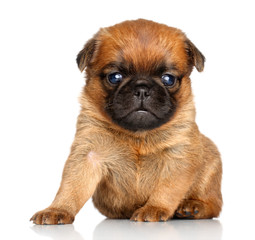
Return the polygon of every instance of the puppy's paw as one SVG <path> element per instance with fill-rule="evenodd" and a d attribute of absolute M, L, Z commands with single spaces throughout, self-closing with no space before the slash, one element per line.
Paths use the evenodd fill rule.
<path fill-rule="evenodd" d="M 40 211 L 34 214 L 30 221 L 33 221 L 34 224 L 42 225 L 46 225 L 69 224 L 73 223 L 74 219 L 74 216 L 73 216 L 65 210 L 57 209 L 53 208 L 49 208 L 42 211 Z"/>
<path fill-rule="evenodd" d="M 184 200 L 178 207 L 175 213 L 175 217 L 179 218 L 183 218 L 196 219 L 201 218 L 201 216 L 204 210 L 204 207 L 202 202 L 197 200 Z"/>
<path fill-rule="evenodd" d="M 158 207 L 150 206 L 145 206 L 136 210 L 130 220 L 134 221 L 151 222 L 167 221 L 168 220 L 170 216 L 170 212 L 166 209 Z"/>

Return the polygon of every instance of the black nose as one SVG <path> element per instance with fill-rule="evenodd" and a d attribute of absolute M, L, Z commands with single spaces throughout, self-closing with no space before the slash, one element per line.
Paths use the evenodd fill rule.
<path fill-rule="evenodd" d="M 140 87 L 136 87 L 134 94 L 139 100 L 143 100 L 149 97 L 150 96 L 149 89 L 147 87 L 143 86 L 138 86 Z"/>
<path fill-rule="evenodd" d="M 140 80 L 136 81 L 135 85 L 134 96 L 138 98 L 139 100 L 143 100 L 149 97 L 150 95 L 150 85 L 148 81 L 144 80 Z"/>

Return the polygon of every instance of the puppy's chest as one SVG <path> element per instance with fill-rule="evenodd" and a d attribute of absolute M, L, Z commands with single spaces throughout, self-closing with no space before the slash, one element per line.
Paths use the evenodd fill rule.
<path fill-rule="evenodd" d="M 132 192 L 136 195 L 147 195 L 146 193 L 150 192 L 151 188 L 155 185 L 159 177 L 163 167 L 162 161 L 154 154 L 143 155 L 135 154 L 130 157 L 126 159 L 121 159 L 117 165 L 119 169 L 109 169 L 112 173 L 113 181 L 118 188 L 122 191 L 130 193 Z"/>

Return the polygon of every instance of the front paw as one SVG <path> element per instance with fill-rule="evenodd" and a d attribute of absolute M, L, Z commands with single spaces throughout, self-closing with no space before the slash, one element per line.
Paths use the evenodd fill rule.
<path fill-rule="evenodd" d="M 31 219 L 30 220 L 31 222 L 32 220 L 34 224 L 43 225 L 50 225 L 65 224 L 69 224 L 73 223 L 74 219 L 74 216 L 73 216 L 65 210 L 57 209 L 53 208 L 49 208 L 42 211 L 35 213 Z"/>
<path fill-rule="evenodd" d="M 130 220 L 137 221 L 148 222 L 152 222 L 167 221 L 170 217 L 170 211 L 166 210 L 168 209 L 158 207 L 150 206 L 145 206 L 136 210 L 132 216 Z"/>

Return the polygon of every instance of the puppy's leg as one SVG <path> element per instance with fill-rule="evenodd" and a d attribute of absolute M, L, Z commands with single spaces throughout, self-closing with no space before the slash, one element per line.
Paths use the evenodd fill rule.
<path fill-rule="evenodd" d="M 202 135 L 202 141 L 204 145 L 204 157 L 203 155 L 204 163 L 201 168 L 196 180 L 182 202 L 180 203 L 174 217 L 181 218 L 187 218 L 202 219 L 209 218 L 218 217 L 221 210 L 222 204 L 221 185 L 222 171 L 222 165 L 219 152 L 218 152 L 217 148 L 210 139 Z"/>
<path fill-rule="evenodd" d="M 193 176 L 180 176 L 177 172 L 170 178 L 160 180 L 157 185 L 154 189 L 151 195 L 146 204 L 142 207 L 136 210 L 130 220 L 139 221 L 148 221 L 152 222 L 159 221 L 165 221 L 172 217 L 181 200 L 183 199 L 190 186 L 190 182 L 192 181 Z"/>
<path fill-rule="evenodd" d="M 215 165 L 217 166 L 213 171 L 213 166 L 208 167 L 203 176 L 202 173 L 185 197 L 185 199 L 180 203 L 174 217 L 181 218 L 208 219 L 214 217 L 218 217 L 222 207 L 221 182 L 221 163 L 219 158 Z"/>
<path fill-rule="evenodd" d="M 86 146 L 81 146 L 74 143 L 73 148 L 69 157 L 66 163 L 63 174 L 60 188 L 53 202 L 49 207 L 42 211 L 36 213 L 31 219 L 35 224 L 69 224 L 73 222 L 75 216 L 88 199 L 92 196 L 101 178 L 102 170 L 101 166 L 99 162 L 99 157 L 97 153 L 91 151 L 87 151 Z"/>

